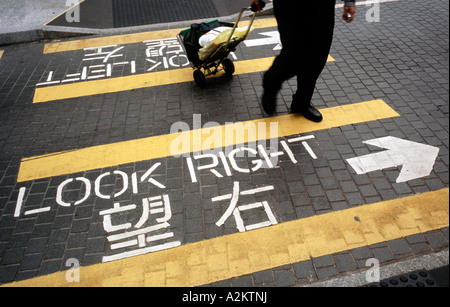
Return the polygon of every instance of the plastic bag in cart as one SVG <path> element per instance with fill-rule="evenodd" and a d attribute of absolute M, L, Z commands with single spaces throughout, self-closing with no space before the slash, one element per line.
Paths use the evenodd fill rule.
<path fill-rule="evenodd" d="M 222 32 L 218 34 L 216 38 L 202 48 L 198 52 L 199 60 L 203 61 L 209 57 L 220 45 L 227 43 L 232 33 L 232 29 L 228 28 L 223 30 Z M 236 28 L 231 38 L 230 42 L 243 39 L 247 33 L 249 27 L 242 27 L 240 28 Z M 252 25 L 249 32 L 253 31 L 254 27 Z"/>
<path fill-rule="evenodd" d="M 231 27 L 227 27 L 223 26 L 225 27 L 218 27 L 214 29 L 212 29 L 208 32 L 202 35 L 199 39 L 199 44 L 202 48 L 203 47 L 207 45 L 213 41 L 220 33 L 226 30 L 232 29 Z"/>

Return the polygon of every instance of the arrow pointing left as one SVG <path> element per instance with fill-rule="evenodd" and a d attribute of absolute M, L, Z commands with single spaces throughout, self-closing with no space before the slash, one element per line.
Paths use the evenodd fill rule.
<path fill-rule="evenodd" d="M 428 176 L 432 171 L 439 152 L 439 148 L 394 137 L 389 136 L 367 141 L 363 143 L 386 149 L 386 151 L 348 159 L 346 160 L 358 174 L 363 174 L 392 167 L 402 166 L 399 177 L 396 180 L 397 183 L 405 182 L 419 178 Z"/>

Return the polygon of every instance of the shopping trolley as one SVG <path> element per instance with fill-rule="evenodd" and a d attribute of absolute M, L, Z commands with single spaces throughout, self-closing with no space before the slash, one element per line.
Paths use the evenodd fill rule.
<path fill-rule="evenodd" d="M 177 39 L 183 48 L 194 71 L 193 74 L 195 82 L 199 86 L 206 86 L 206 76 L 215 75 L 220 71 L 224 71 L 226 75 L 231 76 L 235 71 L 235 67 L 233 61 L 228 58 L 230 52 L 233 52 L 240 43 L 245 40 L 250 31 L 256 16 L 256 12 L 253 12 L 250 23 L 244 36 L 239 38 L 233 37 L 233 35 L 243 15 L 246 10 L 251 10 L 251 8 L 242 8 L 235 23 L 221 22 L 217 19 L 211 21 L 198 24 L 192 24 L 190 28 L 183 30 L 177 35 Z M 199 38 L 208 32 L 219 27 L 227 27 L 232 28 L 231 34 L 226 42 L 219 44 L 215 50 L 203 60 L 200 60 L 198 52 L 202 47 L 199 43 Z"/>

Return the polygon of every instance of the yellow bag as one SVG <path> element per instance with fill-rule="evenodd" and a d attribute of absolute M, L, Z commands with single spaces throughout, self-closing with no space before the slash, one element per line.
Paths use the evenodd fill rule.
<path fill-rule="evenodd" d="M 210 55 L 221 45 L 227 43 L 228 40 L 232 32 L 232 29 L 227 29 L 219 34 L 214 40 L 202 48 L 198 51 L 199 58 L 202 62 L 203 61 Z M 240 28 L 236 28 L 230 41 L 234 41 L 239 39 L 243 39 L 247 33 L 248 27 L 244 27 Z M 254 27 L 252 26 L 250 29 L 249 33 L 253 32 Z"/>

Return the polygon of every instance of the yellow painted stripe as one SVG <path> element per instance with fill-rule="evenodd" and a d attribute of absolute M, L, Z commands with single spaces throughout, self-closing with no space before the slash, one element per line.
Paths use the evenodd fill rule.
<path fill-rule="evenodd" d="M 124 91 L 141 88 L 186 82 L 193 80 L 192 69 L 185 68 L 187 69 L 182 69 L 135 75 L 130 76 L 107 79 L 69 84 L 40 88 L 36 88 L 33 103 L 39 103 L 86 96 Z"/>
<path fill-rule="evenodd" d="M 311 217 L 242 233 L 234 234 L 190 244 L 167 250 L 112 262 L 84 267 L 80 268 L 80 283 L 66 283 L 66 271 L 5 285 L 22 287 L 29 286 L 47 287 L 52 286 L 84 286 L 178 286 L 183 287 L 203 285 L 285 265 L 308 260 L 312 257 L 318 257 L 384 242 L 439 229 L 449 226 L 449 188 L 422 194 L 373 204 Z"/>
<path fill-rule="evenodd" d="M 307 120 L 303 117 L 292 114 L 243 122 L 220 126 L 213 129 L 204 129 L 188 131 L 173 134 L 157 136 L 76 150 L 22 159 L 17 180 L 20 182 L 96 169 L 164 157 L 203 150 L 202 145 L 207 143 L 208 148 L 219 148 L 236 144 L 267 139 L 274 136 L 270 134 L 270 123 L 278 123 L 278 137 L 287 136 L 359 123 L 400 116 L 381 99 L 353 104 L 321 109 L 324 119 L 321 123 L 314 123 Z M 180 146 L 175 148 L 174 145 L 189 143 L 187 147 Z M 245 139 L 239 140 L 236 136 L 245 135 Z M 230 133 L 235 134 L 230 139 Z"/>
<path fill-rule="evenodd" d="M 150 87 L 173 84 L 193 81 L 193 71 L 190 67 L 184 69 L 180 69 L 149 73 L 106 79 L 68 84 L 40 88 L 36 88 L 33 103 L 39 103 L 65 99 L 75 98 L 93 95 L 111 93 Z M 235 62 L 235 75 L 266 71 L 273 63 L 274 57 L 262 58 Z M 329 55 L 328 63 L 335 60 Z M 224 73 L 222 72 L 215 76 L 219 76 Z"/>
<path fill-rule="evenodd" d="M 0 61 L 2 57 L 4 52 L 3 50 L 0 50 Z"/>
<path fill-rule="evenodd" d="M 92 38 L 81 40 L 77 40 L 45 44 L 43 54 L 78 50 L 88 48 L 111 45 L 117 45 L 139 43 L 148 40 L 152 40 L 175 37 L 180 31 L 186 28 L 180 28 L 178 29 L 174 29 L 157 31 L 153 31 L 129 34 L 103 37 Z M 276 20 L 273 18 L 268 18 L 264 19 L 259 19 L 255 20 L 253 26 L 256 28 L 260 28 L 273 27 L 277 26 Z M 241 21 L 238 26 L 245 26 L 249 24 L 249 21 Z"/>

